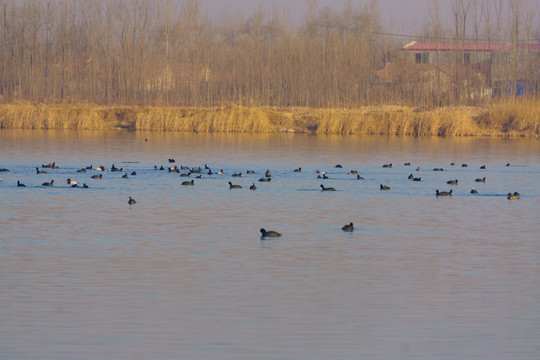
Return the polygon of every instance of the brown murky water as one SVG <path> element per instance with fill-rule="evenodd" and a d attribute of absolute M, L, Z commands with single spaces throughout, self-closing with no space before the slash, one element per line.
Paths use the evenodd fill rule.
<path fill-rule="evenodd" d="M 540 143 L 533 139 L 458 139 L 282 135 L 254 135 L 0 131 L 0 167 L 11 170 L 0 175 L 0 359 L 232 359 L 537 359 L 540 352 Z M 193 187 L 181 186 L 179 174 L 153 170 L 154 165 L 169 167 L 168 158 L 191 167 L 208 165 L 214 172 L 223 168 L 224 175 L 208 175 L 205 169 Z M 123 179 L 122 173 L 104 172 L 101 181 L 89 178 L 98 171 L 75 172 L 89 164 L 121 167 L 138 175 Z M 258 230 L 262 227 L 283 232 L 282 238 L 261 241 Z M 55 161 L 61 167 L 37 176 L 35 167 Z M 68 187 L 66 178 L 89 184 L 89 189 Z M 273 180 L 265 184 L 257 181 L 270 168 Z M 435 190 L 454 190 L 451 197 L 435 197 Z M 341 232 L 341 226 L 352 221 L 356 229 L 351 233 Z M 506 200 L 505 193 L 519 191 L 521 200 Z M 320 192 L 320 184 L 337 188 L 335 192 Z M 317 179 L 316 170 L 326 171 L 329 179 Z M 406 177 L 411 173 L 423 180 L 415 183 Z M 48 188 L 40 185 L 54 178 L 55 186 Z M 244 188 L 230 191 L 228 181 Z M 459 179 L 457 187 L 445 183 L 450 179 Z M 391 191 L 379 191 L 380 183 L 391 187 Z M 133 196 L 138 203 L 128 206 L 128 196 Z M 347 173 L 357 169 L 363 180 Z M 474 180 L 486 176 L 485 184 Z M 17 179 L 27 187 L 16 187 Z M 301 165 L 302 173 L 291 171 Z M 255 182 L 257 191 L 247 189 Z M 469 194 L 474 186 L 479 194 Z M 230 176 L 243 171 L 243 177 Z"/>

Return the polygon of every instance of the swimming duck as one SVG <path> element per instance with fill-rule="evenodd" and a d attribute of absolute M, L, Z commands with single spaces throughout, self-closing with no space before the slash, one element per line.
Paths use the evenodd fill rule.
<path fill-rule="evenodd" d="M 102 179 L 102 174 L 98 174 L 100 175 L 94 175 L 90 177 L 93 179 Z"/>
<path fill-rule="evenodd" d="M 86 169 L 82 168 L 82 169 L 77 170 L 77 173 L 86 173 Z"/>
<path fill-rule="evenodd" d="M 5 168 L 0 168 L 0 172 L 9 172 L 9 169 Z"/>
<path fill-rule="evenodd" d="M 404 166 L 409 166 L 412 164 L 410 162 L 406 162 L 405 161 Z"/>
<path fill-rule="evenodd" d="M 36 168 L 36 173 L 39 174 L 47 174 L 47 172 L 42 170 L 38 170 L 40 169 L 37 167 Z"/>
<path fill-rule="evenodd" d="M 48 165 L 43 165 L 42 163 L 42 168 L 58 169 L 59 169 L 58 165 L 57 167 L 54 161 L 53 163 L 49 163 Z"/>
<path fill-rule="evenodd" d="M 440 192 L 439 190 L 436 190 L 436 194 L 437 198 L 439 196 L 452 196 L 452 194 L 453 190 L 448 191 L 444 191 Z"/>
<path fill-rule="evenodd" d="M 261 178 L 257 181 L 262 182 L 270 182 L 271 180 L 271 178 Z"/>
<path fill-rule="evenodd" d="M 281 235 L 281 233 L 272 230 L 268 231 L 267 231 L 263 228 L 260 229 L 261 236 L 262 238 L 271 237 L 280 237 Z"/>
<path fill-rule="evenodd" d="M 350 224 L 347 224 L 342 227 L 342 230 L 347 232 L 351 232 L 355 229 L 354 228 L 352 221 Z"/>
<path fill-rule="evenodd" d="M 451 180 L 447 181 L 447 184 L 452 185 L 456 185 L 458 184 L 458 180 L 456 178 L 455 180 Z"/>
<path fill-rule="evenodd" d="M 421 171 L 420 167 L 417 167 L 415 171 L 419 172 L 420 171 Z"/>
<path fill-rule="evenodd" d="M 464 167 L 468 167 L 468 164 L 464 163 L 460 166 Z"/>
<path fill-rule="evenodd" d="M 414 177 L 412 173 L 408 176 L 408 179 L 412 180 Z"/>
<path fill-rule="evenodd" d="M 246 173 L 249 174 L 255 174 L 255 171 L 253 170 L 247 170 Z"/>
<path fill-rule="evenodd" d="M 129 177 L 127 173 L 126 171 L 124 175 L 122 175 L 122 178 L 128 178 Z"/>
<path fill-rule="evenodd" d="M 171 158 L 169 158 L 168 161 L 170 163 L 175 163 L 175 159 Z"/>
<path fill-rule="evenodd" d="M 252 183 L 251 187 L 250 185 L 250 190 L 256 190 L 256 187 L 254 183 Z"/>
<path fill-rule="evenodd" d="M 476 189 L 472 188 L 470 192 L 472 194 L 477 194 L 478 192 Z"/>
<path fill-rule="evenodd" d="M 78 182 L 73 180 L 69 178 L 65 181 L 67 181 L 67 184 L 72 185 L 78 184 Z"/>
<path fill-rule="evenodd" d="M 216 173 L 219 174 L 224 174 L 223 169 L 221 169 Z"/>
<path fill-rule="evenodd" d="M 134 199 L 130 196 L 129 197 L 128 204 L 132 205 L 136 203 L 136 200 Z"/>
<path fill-rule="evenodd" d="M 434 168 L 433 171 L 444 171 L 444 169 L 442 168 Z"/>
<path fill-rule="evenodd" d="M 358 174 L 356 179 L 359 180 L 363 180 L 365 179 L 361 176 L 359 175 Z"/>
<path fill-rule="evenodd" d="M 324 187 L 324 186 L 322 183 L 320 186 L 322 189 L 322 191 L 336 191 L 335 188 L 331 187 Z"/>
<path fill-rule="evenodd" d="M 386 168 L 391 168 L 392 167 L 392 163 L 388 163 L 390 164 L 385 164 L 381 167 Z"/>
<path fill-rule="evenodd" d="M 181 172 L 180 177 L 189 177 L 191 173 L 191 172 L 187 173 L 182 173 Z"/>
<path fill-rule="evenodd" d="M 422 181 L 422 178 L 420 177 L 414 177 L 412 180 L 417 182 Z"/>
<path fill-rule="evenodd" d="M 46 186 L 49 187 L 54 185 L 54 180 L 49 181 L 51 182 L 46 182 L 42 183 L 42 186 Z"/>
<path fill-rule="evenodd" d="M 181 185 L 188 186 L 194 186 L 194 180 L 190 180 L 192 181 L 185 181 L 181 183 Z"/>
<path fill-rule="evenodd" d="M 85 183 L 84 182 L 82 187 L 85 188 L 89 188 L 89 186 Z"/>
<path fill-rule="evenodd" d="M 511 200 L 520 199 L 520 194 L 516 192 L 512 193 L 508 193 L 507 195 L 507 199 Z"/>
<path fill-rule="evenodd" d="M 483 165 L 479 168 L 482 169 L 486 169 L 486 165 Z"/>
<path fill-rule="evenodd" d="M 390 190 L 390 187 L 382 184 L 380 184 L 380 190 Z"/>
<path fill-rule="evenodd" d="M 265 175 L 268 179 L 269 178 L 271 177 L 271 173 L 269 169 L 267 169 Z"/>
<path fill-rule="evenodd" d="M 26 187 L 26 185 L 22 183 L 20 183 L 19 179 L 17 182 L 17 186 L 20 187 Z"/>
<path fill-rule="evenodd" d="M 479 182 L 484 183 L 486 182 L 486 177 L 482 177 L 484 178 L 479 178 L 475 179 L 475 182 Z"/>
<path fill-rule="evenodd" d="M 358 171 L 356 170 L 351 170 L 350 169 L 349 174 L 358 174 Z"/>
<path fill-rule="evenodd" d="M 293 172 L 301 172 L 301 167 L 294 169 Z"/>
<path fill-rule="evenodd" d="M 240 189 L 243 187 L 240 185 L 232 184 L 229 180 L 228 184 L 229 182 L 230 189 Z"/>
<path fill-rule="evenodd" d="M 335 164 L 335 168 L 342 168 L 342 165 L 341 164 L 337 164 L 336 166 Z"/>
<path fill-rule="evenodd" d="M 136 171 L 134 171 L 130 174 L 133 176 L 137 175 Z"/>
<path fill-rule="evenodd" d="M 242 173 L 236 173 L 232 174 L 232 177 L 241 177 L 242 175 Z"/>

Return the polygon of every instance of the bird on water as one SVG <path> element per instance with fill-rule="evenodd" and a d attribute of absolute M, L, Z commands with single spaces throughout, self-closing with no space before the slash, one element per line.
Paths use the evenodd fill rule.
<path fill-rule="evenodd" d="M 271 237 L 280 237 L 281 235 L 281 233 L 271 230 L 267 231 L 263 228 L 260 229 L 261 236 L 262 238 Z"/>
<path fill-rule="evenodd" d="M 350 224 L 347 224 L 342 227 L 342 230 L 346 232 L 351 232 L 355 229 L 354 228 L 352 221 Z"/>
<path fill-rule="evenodd" d="M 240 189 L 243 187 L 240 185 L 232 184 L 229 180 L 229 188 L 232 189 Z"/>
<path fill-rule="evenodd" d="M 517 192 L 513 192 L 515 193 L 508 193 L 507 195 L 507 199 L 509 200 L 513 200 L 520 199 L 520 194 Z"/>
<path fill-rule="evenodd" d="M 322 189 L 322 191 L 336 191 L 335 188 L 331 187 L 325 187 L 322 183 L 320 186 Z"/>

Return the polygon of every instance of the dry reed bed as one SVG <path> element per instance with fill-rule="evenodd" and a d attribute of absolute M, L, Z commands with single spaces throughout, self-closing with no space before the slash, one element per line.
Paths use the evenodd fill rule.
<path fill-rule="evenodd" d="M 0 104 L 0 128 L 9 129 L 53 129 L 98 130 L 124 129 L 139 131 L 145 130 L 154 131 L 254 133 L 292 132 L 326 134 L 352 134 L 438 136 L 538 136 L 540 132 L 540 100 L 516 100 L 496 103 L 482 108 L 474 107 L 450 107 L 419 110 L 404 106 L 371 106 L 352 109 L 328 108 L 323 109 L 301 108 L 245 107 L 233 105 L 222 107 L 189 108 L 185 107 L 147 107 L 112 105 L 108 106 L 101 106 L 90 104 L 32 104 L 24 102 L 15 102 Z"/>

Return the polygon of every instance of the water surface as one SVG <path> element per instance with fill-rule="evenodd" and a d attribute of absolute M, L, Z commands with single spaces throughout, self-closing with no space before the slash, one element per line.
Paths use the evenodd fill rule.
<path fill-rule="evenodd" d="M 0 359 L 417 359 L 537 359 L 540 352 L 540 224 L 540 147 L 537 139 L 428 138 L 286 135 L 246 135 L 98 132 L 4 131 L 0 131 L 0 167 L 11 170 L 0 175 Z M 179 174 L 153 170 L 154 165 L 169 167 L 168 158 L 176 158 L 176 164 L 224 170 L 225 175 L 204 175 L 191 187 L 182 186 Z M 122 173 L 104 172 L 102 181 L 89 178 L 98 172 L 75 173 L 90 164 L 123 167 L 138 174 L 123 180 Z M 280 239 L 260 240 L 259 227 L 283 232 Z M 38 176 L 34 168 L 55 161 L 61 168 Z M 88 184 L 90 189 L 70 188 L 66 183 L 68 177 Z M 273 172 L 270 184 L 257 182 L 268 168 Z M 435 190 L 453 190 L 453 197 L 435 198 Z M 339 228 L 350 221 L 356 225 L 354 233 L 344 233 Z M 507 201 L 505 193 L 520 191 L 521 200 Z M 337 188 L 335 192 L 320 192 L 320 183 Z M 329 180 L 316 179 L 316 170 L 328 172 Z M 228 190 L 228 181 L 244 186 L 242 190 Z M 411 173 L 424 179 L 414 183 L 406 177 Z M 365 181 L 347 173 L 356 169 Z M 379 191 L 380 183 L 391 187 L 391 191 Z M 459 179 L 457 187 L 446 184 L 450 179 Z M 127 205 L 128 196 L 133 196 L 138 204 Z M 52 189 L 40 184 L 55 179 Z M 474 180 L 486 176 L 486 184 Z M 18 189 L 17 179 L 27 185 Z M 255 182 L 257 191 L 247 190 Z M 301 165 L 302 173 L 291 171 Z M 240 179 L 230 176 L 242 171 Z M 473 186 L 479 193 L 469 194 Z"/>

